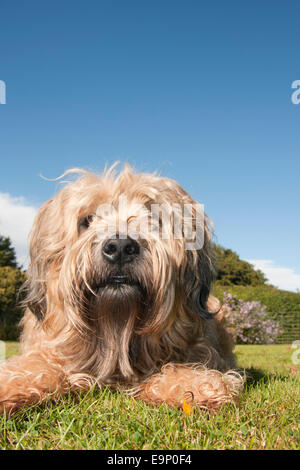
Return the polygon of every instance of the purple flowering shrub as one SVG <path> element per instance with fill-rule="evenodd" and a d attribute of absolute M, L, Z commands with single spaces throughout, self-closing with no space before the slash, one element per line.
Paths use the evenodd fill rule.
<path fill-rule="evenodd" d="M 224 314 L 226 327 L 233 336 L 237 344 L 269 344 L 274 343 L 278 335 L 284 331 L 280 327 L 279 323 L 269 318 L 265 306 L 258 301 L 244 301 L 231 294 L 224 292 L 223 305 L 222 309 Z"/>

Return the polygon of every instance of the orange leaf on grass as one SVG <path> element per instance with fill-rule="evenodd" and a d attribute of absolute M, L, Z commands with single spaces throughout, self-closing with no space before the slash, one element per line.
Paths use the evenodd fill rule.
<path fill-rule="evenodd" d="M 191 405 L 186 402 L 186 400 L 184 400 L 182 405 L 182 409 L 185 414 L 190 415 L 191 415 L 193 408 Z"/>

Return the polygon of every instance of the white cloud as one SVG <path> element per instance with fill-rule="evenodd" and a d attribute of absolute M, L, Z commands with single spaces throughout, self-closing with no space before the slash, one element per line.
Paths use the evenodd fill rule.
<path fill-rule="evenodd" d="M 250 263 L 257 269 L 259 269 L 263 272 L 270 282 L 273 285 L 282 289 L 287 290 L 295 291 L 300 288 L 300 274 L 296 273 L 294 269 L 276 265 L 274 261 L 270 260 L 246 260 Z"/>
<path fill-rule="evenodd" d="M 0 235 L 9 236 L 16 251 L 17 259 L 19 263 L 23 265 L 23 267 L 27 267 L 29 258 L 28 249 L 28 237 L 36 212 L 36 208 L 28 204 L 23 197 L 13 197 L 7 193 L 0 193 Z"/>

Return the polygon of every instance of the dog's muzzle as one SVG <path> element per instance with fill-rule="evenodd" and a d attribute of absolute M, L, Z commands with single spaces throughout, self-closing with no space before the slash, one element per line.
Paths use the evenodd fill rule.
<path fill-rule="evenodd" d="M 139 243 L 130 237 L 120 238 L 118 235 L 117 238 L 111 238 L 105 241 L 101 249 L 103 262 L 104 262 L 102 276 L 101 274 L 94 284 L 93 289 L 96 293 L 100 289 L 107 288 L 118 291 L 125 295 L 131 292 L 132 288 L 143 290 L 136 276 L 136 265 L 142 258 L 141 247 Z"/>
<path fill-rule="evenodd" d="M 104 260 L 112 264 L 117 264 L 122 268 L 125 264 L 133 262 L 140 254 L 140 247 L 137 241 L 129 237 L 124 239 L 118 238 L 114 239 L 110 239 L 103 245 L 102 253 Z"/>

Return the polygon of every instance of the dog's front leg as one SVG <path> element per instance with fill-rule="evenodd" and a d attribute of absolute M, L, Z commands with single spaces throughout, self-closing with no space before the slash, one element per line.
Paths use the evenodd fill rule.
<path fill-rule="evenodd" d="M 67 377 L 63 369 L 63 364 L 50 352 L 37 350 L 26 353 L 20 356 L 15 356 L 0 365 L 0 414 L 5 412 L 9 415 L 27 405 L 41 402 L 47 399 L 53 399 L 67 392 L 70 387 L 68 381 Z"/>
<path fill-rule="evenodd" d="M 224 373 L 214 370 L 208 369 L 202 366 L 175 364 L 167 364 L 162 369 L 160 373 L 154 375 L 145 383 L 140 388 L 138 392 L 137 397 L 143 400 L 154 403 L 166 403 L 178 407 L 182 406 L 184 400 L 197 406 L 203 407 L 211 410 L 219 408 L 225 402 L 232 401 L 240 391 L 243 385 L 244 380 L 240 375 L 233 371 Z"/>

